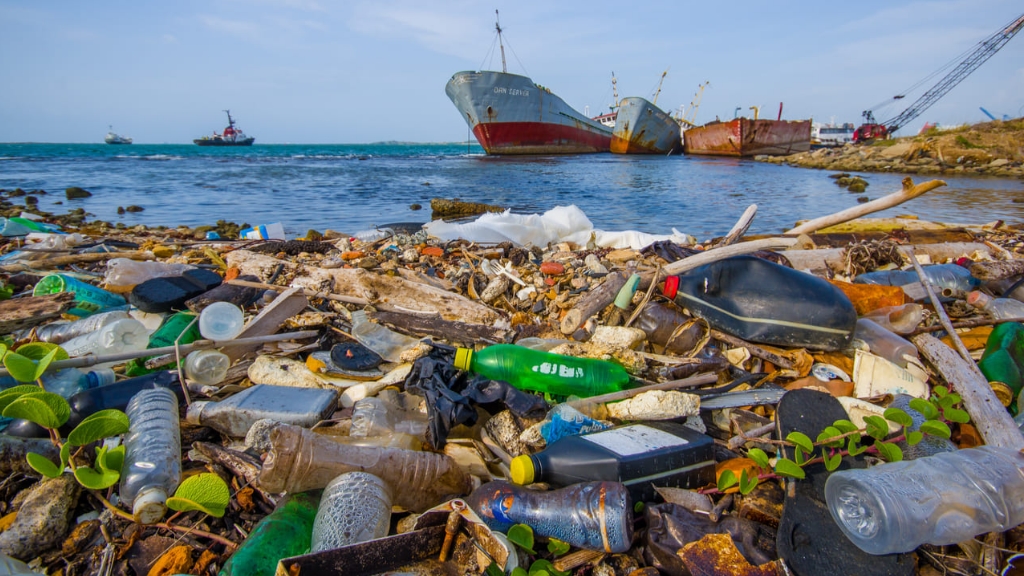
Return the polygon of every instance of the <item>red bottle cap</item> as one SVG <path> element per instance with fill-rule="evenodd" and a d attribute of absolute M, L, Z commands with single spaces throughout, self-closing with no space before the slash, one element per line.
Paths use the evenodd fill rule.
<path fill-rule="evenodd" d="M 670 299 L 674 299 L 679 287 L 679 276 L 670 276 L 665 279 L 662 291 L 664 295 Z"/>

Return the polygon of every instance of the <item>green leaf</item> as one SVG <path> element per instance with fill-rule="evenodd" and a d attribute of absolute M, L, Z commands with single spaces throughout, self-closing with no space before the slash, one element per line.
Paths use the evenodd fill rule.
<path fill-rule="evenodd" d="M 752 460 L 764 471 L 770 471 L 771 469 L 769 457 L 765 451 L 759 448 L 753 448 L 748 451 L 748 457 Z"/>
<path fill-rule="evenodd" d="M 898 408 L 887 408 L 883 414 L 885 419 L 893 422 L 902 426 L 909 426 L 913 425 L 913 418 L 903 410 Z"/>
<path fill-rule="evenodd" d="M 531 564 L 529 574 L 532 576 L 541 576 L 545 575 L 554 576 L 570 576 L 570 572 L 563 572 L 556 569 L 551 562 L 545 559 L 537 559 Z"/>
<path fill-rule="evenodd" d="M 955 404 L 954 398 L 948 395 L 936 399 L 935 402 L 939 407 L 944 410 L 952 408 Z"/>
<path fill-rule="evenodd" d="M 956 423 L 965 424 L 970 421 L 970 416 L 966 411 L 953 408 L 948 408 L 943 411 L 944 417 L 948 420 Z"/>
<path fill-rule="evenodd" d="M 521 567 L 517 567 L 513 569 L 511 576 L 529 576 L 529 573 L 523 568 Z"/>
<path fill-rule="evenodd" d="M 840 446 L 844 443 L 842 439 L 830 441 L 826 443 L 826 440 L 842 435 L 842 432 L 834 426 L 828 426 L 817 436 L 816 442 L 820 444 L 824 443 L 829 446 Z"/>
<path fill-rule="evenodd" d="M 86 445 L 101 439 L 122 434 L 129 430 L 129 419 L 122 411 L 114 409 L 107 409 L 93 414 L 84 419 L 68 436 L 68 442 L 77 446 Z"/>
<path fill-rule="evenodd" d="M 26 384 L 22 385 L 18 385 L 0 392 L 0 413 L 12 402 L 21 396 L 25 394 L 40 392 L 41 388 L 37 385 Z"/>
<path fill-rule="evenodd" d="M 515 524 L 508 530 L 507 535 L 509 541 L 518 546 L 530 554 L 535 556 L 536 552 L 533 550 L 534 540 L 534 536 L 532 528 L 524 524 Z"/>
<path fill-rule="evenodd" d="M 485 576 L 505 576 L 505 572 L 500 568 L 496 562 L 493 561 L 486 567 L 484 572 Z M 521 570 L 520 568 L 516 568 L 516 570 Z M 512 573 L 515 574 L 515 572 Z M 522 573 L 525 574 L 525 572 Z"/>
<path fill-rule="evenodd" d="M 743 496 L 749 494 L 759 483 L 759 479 L 756 475 L 752 476 L 748 475 L 747 469 L 744 469 L 741 474 L 740 481 L 740 492 Z"/>
<path fill-rule="evenodd" d="M 125 453 L 125 445 L 121 444 L 115 448 L 109 450 L 105 448 L 101 447 L 97 449 L 97 464 L 101 470 L 113 472 L 120 474 L 123 465 Z"/>
<path fill-rule="evenodd" d="M 555 538 L 549 538 L 547 546 L 548 552 L 555 556 L 559 556 L 568 552 L 571 547 L 568 543 L 562 541 Z"/>
<path fill-rule="evenodd" d="M 888 435 L 889 431 L 887 422 L 882 417 L 871 415 L 864 418 L 866 426 L 866 431 L 868 435 L 877 440 L 882 440 Z"/>
<path fill-rule="evenodd" d="M 55 344 L 38 342 L 23 345 L 15 352 L 8 352 L 3 359 L 4 365 L 15 379 L 22 382 L 31 382 L 39 379 L 46 370 L 50 363 L 56 359 L 67 359 L 68 355 L 61 347 Z"/>
<path fill-rule="evenodd" d="M 3 358 L 3 364 L 13 378 L 20 382 L 33 382 L 38 379 L 36 372 L 38 367 L 37 363 L 26 357 L 14 352 L 8 352 Z"/>
<path fill-rule="evenodd" d="M 68 465 L 70 460 L 71 452 L 71 445 L 67 443 L 64 443 L 61 448 L 60 453 L 60 458 L 61 470 L 65 469 Z"/>
<path fill-rule="evenodd" d="M 633 507 L 634 513 L 638 515 L 642 513 L 643 513 L 644 507 L 644 502 L 642 501 L 638 501 L 634 503 Z"/>
<path fill-rule="evenodd" d="M 826 470 L 830 472 L 836 470 L 839 466 L 841 462 L 842 458 L 841 454 L 837 452 L 831 456 L 823 455 L 823 459 Z"/>
<path fill-rule="evenodd" d="M 913 409 L 919 412 L 927 419 L 935 419 L 938 415 L 938 411 L 932 403 L 927 400 L 919 398 L 915 398 L 910 401 L 909 406 Z"/>
<path fill-rule="evenodd" d="M 779 475 L 792 478 L 801 479 L 805 478 L 805 473 L 803 469 L 794 462 L 786 458 L 778 458 L 776 462 L 775 471 Z"/>
<path fill-rule="evenodd" d="M 739 482 L 732 470 L 724 470 L 718 479 L 717 485 L 718 491 L 724 492 Z"/>
<path fill-rule="evenodd" d="M 74 474 L 79 483 L 88 488 L 96 490 L 100 490 L 108 488 L 118 482 L 120 474 L 116 472 L 104 471 L 98 471 L 92 468 L 84 466 L 80 466 L 75 469 Z"/>
<path fill-rule="evenodd" d="M 32 342 L 21 346 L 15 351 L 19 354 L 31 360 L 39 362 L 52 354 L 55 360 L 66 360 L 70 358 L 65 350 L 56 344 L 45 342 Z"/>
<path fill-rule="evenodd" d="M 850 456 L 856 456 L 866 451 L 868 447 L 860 445 L 860 438 L 856 436 L 849 436 L 848 439 L 848 446 L 847 451 Z"/>
<path fill-rule="evenodd" d="M 888 462 L 897 462 L 903 460 L 903 454 L 901 449 L 897 445 L 876 440 L 874 446 L 877 450 L 879 455 Z"/>
<path fill-rule="evenodd" d="M 177 511 L 199 510 L 215 517 L 222 517 L 230 501 L 230 492 L 228 486 L 218 475 L 211 473 L 202 473 L 188 478 L 179 485 L 173 497 L 167 499 L 167 507 Z"/>
<path fill-rule="evenodd" d="M 953 399 L 953 404 L 959 404 L 962 400 L 961 396 L 957 393 L 953 393 L 948 396 Z"/>
<path fill-rule="evenodd" d="M 939 385 L 934 387 L 933 390 L 934 393 L 937 397 L 942 398 L 948 395 L 949 391 L 947 387 Z"/>
<path fill-rule="evenodd" d="M 835 421 L 832 426 L 838 429 L 842 434 L 853 432 L 858 430 L 858 427 L 848 420 L 844 419 L 840 419 Z"/>
<path fill-rule="evenodd" d="M 16 418 L 24 418 L 46 428 L 57 429 L 67 421 L 70 415 L 70 407 L 65 399 L 56 394 L 39 390 L 35 392 L 22 395 L 7 406 L 2 413 L 3 417 Z"/>
<path fill-rule="evenodd" d="M 48 478 L 56 478 L 60 476 L 63 469 L 58 467 L 51 461 L 45 457 L 37 453 L 29 452 L 25 455 L 28 463 L 35 471 Z"/>
<path fill-rule="evenodd" d="M 948 426 L 943 422 L 936 420 L 927 420 L 920 427 L 920 431 L 924 433 L 949 439 L 951 435 L 951 432 Z"/>
<path fill-rule="evenodd" d="M 814 448 L 811 439 L 806 434 L 796 431 L 790 433 L 786 436 L 786 440 L 803 449 L 808 454 L 812 452 Z"/>
<path fill-rule="evenodd" d="M 922 432 L 916 431 L 909 431 L 906 435 L 906 440 L 909 445 L 913 446 L 918 444 L 923 439 L 924 435 Z"/>
<path fill-rule="evenodd" d="M 794 450 L 794 459 L 797 465 L 802 466 L 805 464 L 807 460 L 805 452 L 803 448 L 798 445 Z"/>

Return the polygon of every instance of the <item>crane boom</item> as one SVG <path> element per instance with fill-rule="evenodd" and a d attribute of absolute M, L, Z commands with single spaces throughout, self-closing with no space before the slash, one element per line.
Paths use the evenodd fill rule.
<path fill-rule="evenodd" d="M 983 41 L 959 64 L 936 84 L 922 95 L 900 114 L 879 124 L 873 124 L 873 113 L 869 110 L 863 113 L 869 124 L 862 125 L 856 132 L 853 140 L 857 141 L 887 135 L 897 130 L 917 117 L 946 94 L 997 52 L 1015 35 L 1024 27 L 1024 13 Z"/>

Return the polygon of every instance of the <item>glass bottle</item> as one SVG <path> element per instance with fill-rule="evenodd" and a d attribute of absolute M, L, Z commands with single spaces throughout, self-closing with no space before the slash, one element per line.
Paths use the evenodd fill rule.
<path fill-rule="evenodd" d="M 312 528 L 316 516 L 319 497 L 319 493 L 297 493 L 289 495 L 279 503 L 272 513 L 263 518 L 253 529 L 220 571 L 218 576 L 273 576 L 280 559 L 307 553 L 310 547 Z"/>
<path fill-rule="evenodd" d="M 384 537 L 389 533 L 392 507 L 391 488 L 377 476 L 363 472 L 348 472 L 340 475 L 329 483 L 323 492 L 312 530 L 311 552 L 318 552 Z"/>

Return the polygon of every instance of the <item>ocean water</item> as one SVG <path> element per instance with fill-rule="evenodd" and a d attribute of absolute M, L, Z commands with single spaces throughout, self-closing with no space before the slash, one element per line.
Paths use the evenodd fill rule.
<path fill-rule="evenodd" d="M 457 198 L 509 207 L 515 213 L 540 213 L 560 205 L 577 204 L 599 230 L 633 230 L 666 235 L 674 228 L 703 240 L 726 233 L 750 203 L 759 205 L 750 233 L 779 233 L 801 220 L 825 215 L 856 205 L 858 196 L 837 187 L 826 171 L 794 168 L 738 159 L 690 156 L 624 156 L 608 154 L 532 157 L 489 157 L 475 144 L 257 145 L 246 148 L 206 148 L 193 145 L 0 144 L 0 188 L 43 189 L 39 208 L 61 214 L 79 206 L 98 219 L 118 223 L 174 226 L 212 224 L 220 219 L 253 225 L 281 222 L 290 238 L 312 229 L 351 233 L 396 222 L 429 222 L 431 198 Z M 947 222 L 982 223 L 1000 219 L 1015 224 L 1024 223 L 1024 181 L 987 178 L 945 178 L 948 185 L 879 215 L 914 214 L 922 218 Z M 902 174 L 863 173 L 871 200 L 901 189 Z M 67 201 L 63 189 L 76 185 L 93 192 L 90 198 Z M 142 205 L 144 212 L 117 215 L 118 206 Z M 915 183 L 930 179 L 913 175 Z"/>

